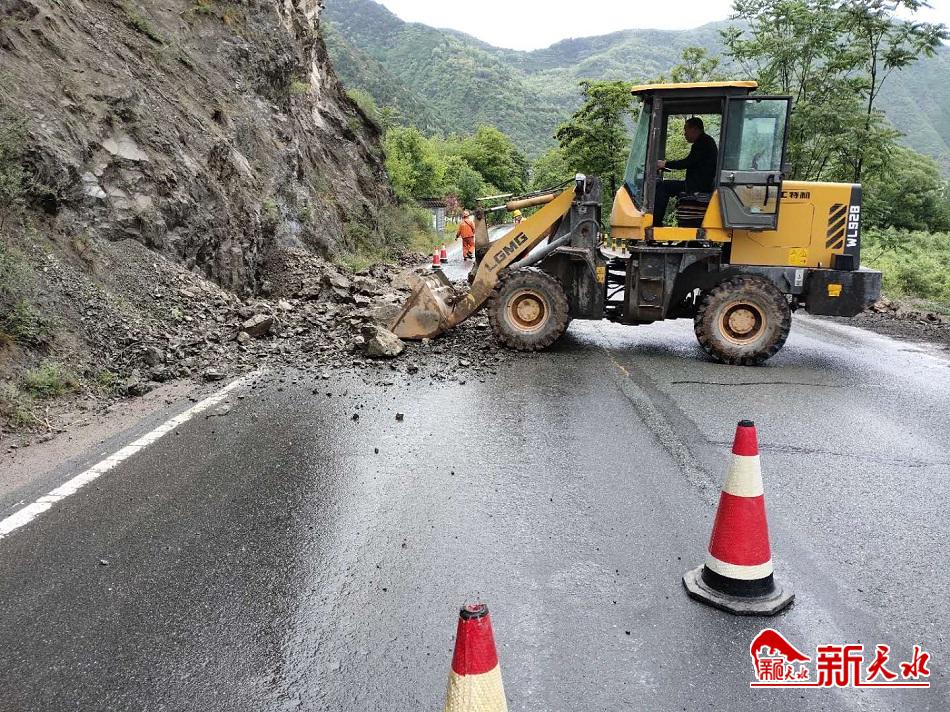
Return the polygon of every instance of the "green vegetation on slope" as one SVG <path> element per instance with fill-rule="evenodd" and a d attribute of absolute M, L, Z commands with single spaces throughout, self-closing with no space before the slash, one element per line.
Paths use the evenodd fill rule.
<path fill-rule="evenodd" d="M 870 230 L 865 234 L 862 259 L 865 265 L 881 270 L 884 276 L 884 292 L 888 297 L 907 299 L 922 302 L 924 307 L 950 315 L 950 232 L 933 233 L 918 231 L 908 232 L 890 228 L 885 230 Z"/>
<path fill-rule="evenodd" d="M 473 208 L 478 197 L 490 194 L 522 192 L 526 188 L 528 164 L 525 158 L 517 149 L 511 139 L 493 127 L 482 126 L 469 136 L 462 137 L 454 135 L 446 139 L 425 136 L 415 127 L 397 127 L 389 128 L 385 136 L 386 164 L 397 197 L 404 201 L 427 197 L 451 197 L 451 208 Z"/>
<path fill-rule="evenodd" d="M 696 45 L 714 54 L 724 54 L 720 33 L 729 23 L 716 23 L 688 31 L 627 30 L 602 36 L 567 40 L 530 53 L 492 47 L 458 32 L 405 23 L 373 0 L 329 0 L 324 16 L 325 26 L 375 63 L 358 67 L 331 42 L 331 55 L 345 84 L 371 92 L 380 105 L 396 105 L 408 121 L 427 132 L 470 132 L 482 123 L 497 126 L 533 158 L 552 147 L 555 128 L 582 104 L 583 98 L 577 84 L 582 80 L 645 81 L 667 72 L 679 62 L 685 48 Z M 950 69 L 950 47 L 942 47 L 936 54 L 893 74 L 885 84 L 878 105 L 904 136 L 903 143 L 937 160 L 945 172 L 950 172 L 950 125 L 945 118 L 950 112 L 950 83 L 939 81 Z M 430 111 L 411 110 L 400 105 L 410 101 L 423 103 Z M 725 67 L 723 73 L 742 73 L 738 68 Z"/>
<path fill-rule="evenodd" d="M 329 48 L 338 73 L 348 87 L 368 90 L 380 106 L 395 105 L 410 123 L 427 132 L 437 128 L 448 132 L 471 133 L 480 125 L 495 125 L 511 135 L 526 150 L 537 152 L 550 142 L 551 130 L 564 115 L 563 107 L 548 101 L 536 91 L 525 87 L 522 72 L 512 66 L 494 49 L 458 33 L 403 22 L 373 0 L 331 0 L 324 16 Z M 417 111 L 412 108 L 416 97 L 423 97 L 427 110 Z M 388 81 L 393 76 L 398 82 Z"/>
<path fill-rule="evenodd" d="M 324 26 L 323 34 L 329 52 L 333 58 L 334 68 L 353 92 L 364 92 L 372 97 L 376 105 L 389 108 L 393 113 L 392 118 L 397 121 L 410 122 L 425 132 L 445 132 L 448 127 L 445 117 L 438 114 L 422 96 L 391 72 L 378 60 L 357 47 L 332 25 Z M 365 111 L 364 102 L 358 102 Z"/>

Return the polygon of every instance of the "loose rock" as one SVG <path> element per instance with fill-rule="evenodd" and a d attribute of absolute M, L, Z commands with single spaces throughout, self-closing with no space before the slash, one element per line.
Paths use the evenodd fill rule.
<path fill-rule="evenodd" d="M 242 331 L 253 338 L 262 338 L 268 335 L 271 331 L 274 325 L 274 319 L 271 315 L 258 314 L 246 320 L 242 325 Z"/>
<path fill-rule="evenodd" d="M 375 358 L 391 358 L 401 355 L 405 349 L 405 345 L 395 334 L 382 327 L 374 325 L 364 327 L 362 334 L 365 344 L 365 350 L 368 356 Z"/>

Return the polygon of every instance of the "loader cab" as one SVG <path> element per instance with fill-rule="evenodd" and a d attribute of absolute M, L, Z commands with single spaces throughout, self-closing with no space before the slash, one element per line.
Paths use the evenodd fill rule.
<path fill-rule="evenodd" d="M 611 222 L 614 237 L 660 241 L 727 240 L 730 229 L 775 230 L 778 220 L 791 98 L 753 95 L 756 82 L 706 82 L 689 84 L 663 84 L 636 86 L 631 90 L 642 102 L 622 186 L 616 197 Z M 671 137 L 680 131 L 684 120 L 692 115 L 703 118 L 706 132 L 717 142 L 718 156 L 714 184 L 710 193 L 685 195 L 671 201 L 677 209 L 674 227 L 653 228 L 656 190 L 664 175 L 655 168 L 658 160 L 684 157 L 689 148 L 682 143 L 674 151 L 683 155 L 666 155 Z"/>

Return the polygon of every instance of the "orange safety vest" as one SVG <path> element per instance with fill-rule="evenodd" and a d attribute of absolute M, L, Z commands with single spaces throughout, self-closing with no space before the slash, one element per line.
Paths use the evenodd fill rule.
<path fill-rule="evenodd" d="M 475 234 L 475 229 L 474 222 L 469 219 L 463 219 L 456 234 L 464 239 L 473 238 Z"/>

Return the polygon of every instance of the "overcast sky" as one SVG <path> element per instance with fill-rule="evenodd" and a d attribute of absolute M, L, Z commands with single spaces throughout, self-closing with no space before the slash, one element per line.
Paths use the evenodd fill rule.
<path fill-rule="evenodd" d="M 546 47 L 562 39 L 605 34 L 618 30 L 634 28 L 687 29 L 714 21 L 727 19 L 731 12 L 732 0 L 393 0 L 378 0 L 404 20 L 460 30 L 496 46 L 528 50 Z M 917 20 L 950 24 L 950 0 L 931 0 L 932 9 L 919 12 Z"/>

